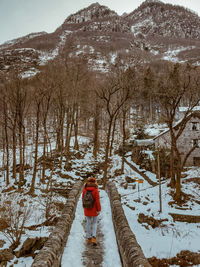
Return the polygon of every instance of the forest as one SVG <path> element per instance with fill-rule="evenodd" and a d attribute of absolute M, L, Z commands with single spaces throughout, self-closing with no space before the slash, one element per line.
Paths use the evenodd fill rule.
<path fill-rule="evenodd" d="M 147 124 L 164 123 L 170 131 L 171 148 L 165 152 L 169 155 L 167 163 L 170 167 L 170 178 L 169 185 L 174 191 L 173 197 L 175 202 L 182 203 L 181 176 L 187 159 L 196 147 L 192 147 L 185 157 L 181 157 L 178 145 L 178 140 L 185 128 L 187 122 L 195 107 L 199 105 L 200 95 L 200 68 L 194 66 L 162 61 L 149 64 L 129 64 L 119 56 L 109 72 L 101 73 L 92 71 L 87 64 L 87 59 L 81 57 L 73 59 L 68 58 L 64 61 L 59 58 L 45 66 L 34 77 L 23 78 L 15 70 L 8 75 L 2 74 L 0 78 L 0 111 L 1 179 L 1 189 L 15 187 L 14 191 L 34 198 L 36 189 L 45 187 L 47 193 L 52 185 L 52 174 L 54 169 L 53 158 L 57 159 L 57 168 L 69 170 L 74 151 L 80 152 L 79 136 L 89 139 L 89 145 L 85 147 L 85 153 L 90 148 L 96 162 L 102 156 L 102 168 L 103 174 L 101 182 L 103 189 L 110 178 L 109 170 L 112 166 L 109 157 L 118 152 L 122 160 L 118 168 L 118 174 L 123 174 L 127 148 L 134 143 L 134 139 L 146 139 L 151 138 L 143 130 Z M 24 208 L 19 211 L 17 219 L 19 224 L 23 212 L 23 219 L 20 229 L 14 225 L 7 231 L 10 222 L 1 219 L 1 230 L 10 238 L 12 249 L 18 248 L 29 211 Z M 8 215 L 3 208 L 6 200 L 1 201 L 1 216 L 9 217 L 12 211 Z M 184 115 L 180 120 L 179 113 L 179 107 L 187 107 Z M 47 197 L 45 210 L 47 219 L 49 219 L 49 201 Z M 179 129 L 175 133 L 174 126 L 179 120 Z M 27 182 L 27 171 L 29 171 L 30 178 Z M 155 150 L 155 160 L 158 155 Z M 49 170 L 53 170 L 49 177 Z"/>

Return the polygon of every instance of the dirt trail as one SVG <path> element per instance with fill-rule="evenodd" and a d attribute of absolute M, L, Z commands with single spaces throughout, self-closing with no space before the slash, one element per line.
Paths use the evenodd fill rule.
<path fill-rule="evenodd" d="M 100 219 L 101 221 L 101 216 L 98 216 L 97 234 L 96 239 L 97 237 L 97 246 L 95 246 L 92 244 L 87 244 L 87 240 L 86 238 L 85 245 L 85 249 L 82 255 L 83 266 L 90 267 L 95 267 L 93 266 L 102 267 L 103 258 L 104 254 L 104 236 L 101 230 L 101 226 Z M 85 230 L 86 228 L 86 219 L 84 219 L 83 224 Z"/>

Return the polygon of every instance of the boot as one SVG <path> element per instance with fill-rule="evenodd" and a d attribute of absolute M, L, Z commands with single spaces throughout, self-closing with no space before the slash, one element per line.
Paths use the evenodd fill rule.
<path fill-rule="evenodd" d="M 88 238 L 87 243 L 87 244 L 91 244 L 92 242 L 92 238 Z"/>
<path fill-rule="evenodd" d="M 92 237 L 92 240 L 91 241 L 93 245 L 97 245 L 96 237 Z"/>

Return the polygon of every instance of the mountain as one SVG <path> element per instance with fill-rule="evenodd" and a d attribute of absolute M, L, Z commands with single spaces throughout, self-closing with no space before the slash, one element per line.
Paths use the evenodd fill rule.
<path fill-rule="evenodd" d="M 33 74 L 39 70 L 41 66 L 60 55 L 63 59 L 67 56 L 72 57 L 76 57 L 81 55 L 88 59 L 88 62 L 91 68 L 97 71 L 108 71 L 110 63 L 114 63 L 118 54 L 127 59 L 133 59 L 137 57 L 137 60 L 144 62 L 160 60 L 166 60 L 176 62 L 188 62 L 195 65 L 200 65 L 200 17 L 194 12 L 183 7 L 164 3 L 158 0 L 145 0 L 137 9 L 130 13 L 120 16 L 114 11 L 105 6 L 95 3 L 67 17 L 63 24 L 52 33 L 48 34 L 44 32 L 40 33 L 35 33 L 8 42 L 0 46 L 0 72 L 9 72 L 12 68 L 16 68 L 26 76 Z"/>

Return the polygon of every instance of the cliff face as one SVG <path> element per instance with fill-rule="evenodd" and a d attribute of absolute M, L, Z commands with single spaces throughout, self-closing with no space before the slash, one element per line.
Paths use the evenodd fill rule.
<path fill-rule="evenodd" d="M 189 38 L 193 39 L 200 40 L 200 19 L 198 15 L 191 11 L 184 8 L 185 7 L 171 5 L 169 4 L 165 4 L 159 1 L 148 0 L 144 2 L 141 6 L 126 17 L 130 22 L 133 26 L 135 33 L 141 33 L 145 35 L 150 34 L 155 34 L 166 37 L 179 38 Z"/>

